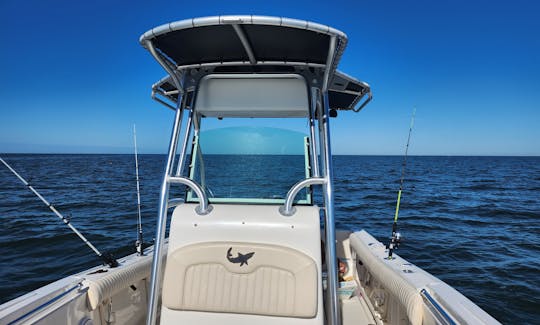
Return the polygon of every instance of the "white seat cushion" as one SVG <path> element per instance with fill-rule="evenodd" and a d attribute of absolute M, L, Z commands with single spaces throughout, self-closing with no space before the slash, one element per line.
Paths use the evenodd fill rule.
<path fill-rule="evenodd" d="M 209 325 L 228 323 L 239 325 L 321 325 L 324 321 L 322 302 L 320 218 L 319 208 L 315 206 L 296 206 L 297 212 L 291 217 L 280 215 L 278 205 L 261 205 L 213 204 L 213 210 L 208 215 L 198 215 L 195 211 L 197 204 L 181 204 L 175 208 L 171 221 L 167 263 L 165 264 L 160 324 L 186 324 Z M 252 257 L 243 257 L 247 263 L 242 263 L 237 254 L 253 253 Z M 229 258 L 239 263 L 231 263 L 227 257 L 231 248 Z"/>
<path fill-rule="evenodd" d="M 163 286 L 163 303 L 165 307 L 175 310 L 189 310 L 279 316 L 309 318 L 316 316 L 317 311 L 317 268 L 314 260 L 306 255 L 296 250 L 282 246 L 252 243 L 228 242 L 211 242 L 191 245 L 182 247 L 169 254 Z"/>

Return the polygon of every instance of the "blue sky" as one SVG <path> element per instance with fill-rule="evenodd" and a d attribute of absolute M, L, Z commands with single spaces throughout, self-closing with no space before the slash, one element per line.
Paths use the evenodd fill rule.
<path fill-rule="evenodd" d="M 416 104 L 417 116 L 410 150 L 410 154 L 457 155 L 540 155 L 540 33 L 539 4 L 534 1 L 495 2 L 491 1 L 265 1 L 206 1 L 202 2 L 158 1 L 24 1 L 2 0 L 0 4 L 0 25 L 3 32 L 0 54 L 0 152 L 24 152 L 131 153 L 132 125 L 136 122 L 139 150 L 143 153 L 164 153 L 168 144 L 173 113 L 150 100 L 150 85 L 165 74 L 138 42 L 140 34 L 160 24 L 192 17 L 225 14 L 255 14 L 283 16 L 320 22 L 343 30 L 350 38 L 339 69 L 371 84 L 375 100 L 359 114 L 343 113 L 332 124 L 334 152 L 340 154 L 403 154 L 412 108 Z"/>
<path fill-rule="evenodd" d="M 203 154 L 256 154 L 289 155 L 304 155 L 304 139 L 305 135 L 303 132 L 289 131 L 267 127 L 258 126 L 252 127 L 240 126 L 242 127 L 226 127 L 210 129 L 201 133 L 200 140 L 200 146 Z"/>

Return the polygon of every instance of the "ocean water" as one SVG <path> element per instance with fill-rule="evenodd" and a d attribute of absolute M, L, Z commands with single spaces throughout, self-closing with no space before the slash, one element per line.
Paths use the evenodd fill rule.
<path fill-rule="evenodd" d="M 405 239 L 397 253 L 453 286 L 504 324 L 538 324 L 540 315 L 540 157 L 415 157 L 409 157 L 399 220 L 399 229 Z M 100 250 L 114 253 L 118 257 L 134 252 L 137 212 L 134 160 L 132 155 L 8 155 L 2 156 L 64 215 L 71 216 L 71 221 Z M 0 164 L 0 279 L 0 304 L 60 278 L 100 263 L 96 256 L 40 201 L 14 176 Z M 334 160 L 337 227 L 352 230 L 366 229 L 381 241 L 387 242 L 390 233 L 399 181 L 402 158 L 390 156 L 336 156 Z M 143 224 L 145 240 L 152 240 L 154 233 L 160 183 L 165 159 L 164 155 L 141 155 L 139 159 L 141 179 Z M 286 175 L 285 158 L 281 157 L 277 164 Z"/>

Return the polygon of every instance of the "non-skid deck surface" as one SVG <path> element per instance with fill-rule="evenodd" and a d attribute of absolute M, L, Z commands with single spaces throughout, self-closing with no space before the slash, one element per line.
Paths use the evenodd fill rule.
<path fill-rule="evenodd" d="M 342 325 L 375 325 L 376 323 L 371 314 L 367 305 L 365 301 L 362 297 L 355 296 L 349 299 L 341 301 L 342 321 Z"/>

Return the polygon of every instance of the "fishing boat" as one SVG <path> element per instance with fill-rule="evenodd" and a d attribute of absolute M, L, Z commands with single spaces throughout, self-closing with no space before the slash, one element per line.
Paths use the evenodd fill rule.
<path fill-rule="evenodd" d="M 154 245 L 124 258 L 69 276 L 24 295 L 0 306 L 0 324 L 262 324 L 345 324 L 499 324 L 496 320 L 452 287 L 392 252 L 400 239 L 395 235 L 389 248 L 364 230 L 352 232 L 336 229 L 330 122 L 339 115 L 348 118 L 371 102 L 372 93 L 369 85 L 336 69 L 347 44 L 347 36 L 337 29 L 313 22 L 286 18 L 249 16 L 219 16 L 181 20 L 153 28 L 142 35 L 139 41 L 169 75 L 152 85 L 152 98 L 175 113 L 160 194 Z"/>

